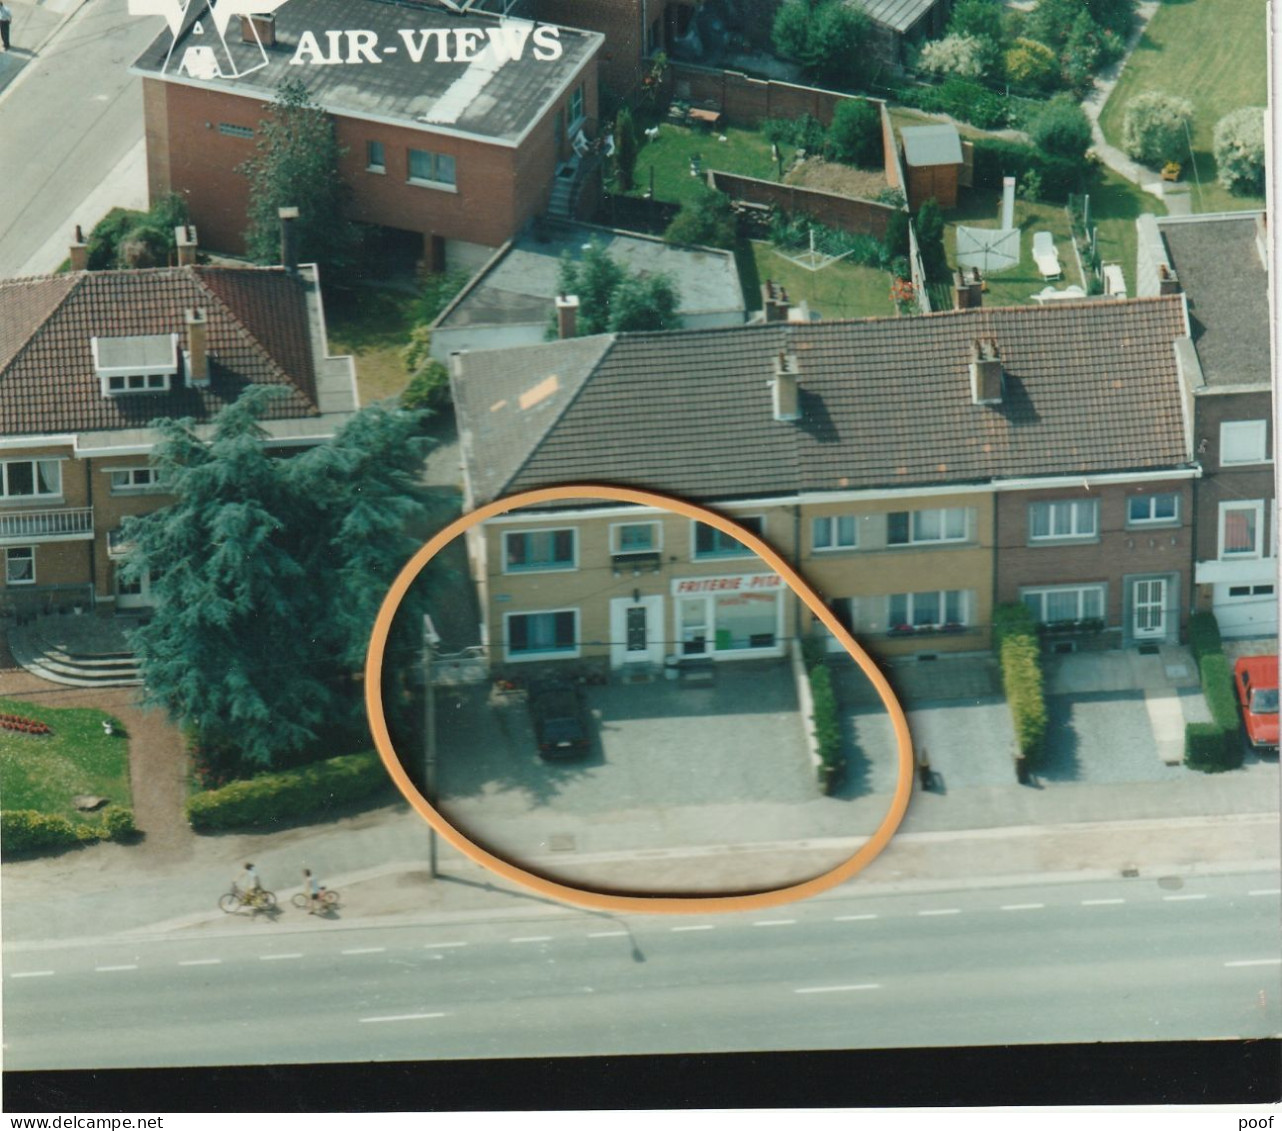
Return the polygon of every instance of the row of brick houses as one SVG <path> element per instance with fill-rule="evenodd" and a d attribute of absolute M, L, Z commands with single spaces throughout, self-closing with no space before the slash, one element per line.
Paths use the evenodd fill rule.
<path fill-rule="evenodd" d="M 993 604 L 1023 600 L 1040 620 L 1066 630 L 1098 629 L 1124 644 L 1176 641 L 1186 620 L 1191 594 L 1193 492 L 1199 474 L 1177 355 L 1190 335 L 1182 297 L 955 312 L 914 319 L 759 325 L 736 329 L 594 337 L 519 349 L 455 355 L 453 378 L 470 506 L 533 487 L 594 481 L 657 490 L 709 505 L 747 524 L 797 567 L 862 641 L 884 655 L 977 651 L 989 647 Z M 607 657 L 613 666 L 694 654 L 721 659 L 776 655 L 812 625 L 758 558 L 710 527 L 644 508 L 592 505 L 506 514 L 472 533 L 470 550 L 492 662 Z"/>
<path fill-rule="evenodd" d="M 283 453 L 326 441 L 358 408 L 352 358 L 329 356 L 319 288 L 314 269 L 184 267 L 151 270 L 84 272 L 0 282 L 0 615 L 143 608 L 151 604 L 147 580 L 125 582 L 119 568 L 127 547 L 119 537 L 122 518 L 151 511 L 170 501 L 148 459 L 159 439 L 153 420 L 186 418 L 205 426 L 222 406 L 235 400 L 249 383 L 281 388 L 263 422 L 268 449 Z"/>

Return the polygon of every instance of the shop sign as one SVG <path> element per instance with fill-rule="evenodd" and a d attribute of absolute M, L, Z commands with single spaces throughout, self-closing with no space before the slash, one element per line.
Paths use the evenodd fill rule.
<path fill-rule="evenodd" d="M 672 595 L 679 597 L 703 594 L 773 592 L 783 589 L 783 579 L 776 573 L 761 573 L 748 575 L 710 576 L 696 578 L 676 579 L 672 580 Z"/>

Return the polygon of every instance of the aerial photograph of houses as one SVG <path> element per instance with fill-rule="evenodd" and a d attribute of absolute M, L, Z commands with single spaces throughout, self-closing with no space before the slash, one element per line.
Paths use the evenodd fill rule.
<path fill-rule="evenodd" d="M 967 1102 L 1093 1102 L 1070 1063 L 1026 1092 L 1001 1057 L 1020 1047 L 1088 1048 L 1098 1094 L 1136 1103 L 1282 1101 L 1282 848 L 1279 843 L 1278 566 L 1266 0 L 5 0 L 0 13 L 0 977 L 8 1108 L 38 1111 L 47 1086 L 151 1086 L 130 1110 L 213 1110 L 183 1068 L 562 1063 L 589 1078 L 613 1059 L 749 1054 L 973 1051 L 992 1080 Z M 247 1093 L 224 1110 L 346 1110 L 343 1099 Z M 947 1077 L 913 1078 L 881 1104 L 955 1105 Z M 782 1062 L 763 1061 L 774 1107 L 814 1105 Z M 477 1088 L 498 1109 L 553 1104 Z M 632 1106 L 678 1107 L 676 1086 Z"/>

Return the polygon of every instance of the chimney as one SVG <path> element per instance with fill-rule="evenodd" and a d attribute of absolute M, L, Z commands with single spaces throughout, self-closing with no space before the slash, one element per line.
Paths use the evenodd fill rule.
<path fill-rule="evenodd" d="M 785 288 L 772 280 L 768 279 L 761 286 L 762 304 L 766 322 L 773 322 L 786 321 L 788 316 L 789 299 Z"/>
<path fill-rule="evenodd" d="M 275 15 L 245 15 L 241 14 L 241 36 L 242 42 L 249 43 L 260 42 L 264 48 L 272 48 L 276 45 L 275 22 Z"/>
<path fill-rule="evenodd" d="M 954 310 L 981 308 L 982 304 L 983 281 L 978 268 L 972 267 L 968 276 L 966 269 L 962 268 L 957 271 L 954 281 Z"/>
<path fill-rule="evenodd" d="M 974 340 L 970 367 L 972 396 L 973 402 L 980 405 L 1001 403 L 1003 392 L 1003 368 L 1000 351 L 994 338 Z"/>
<path fill-rule="evenodd" d="M 1159 295 L 1172 295 L 1181 293 L 1181 285 L 1178 279 L 1176 272 L 1165 263 L 1158 263 Z"/>
<path fill-rule="evenodd" d="M 198 246 L 196 228 L 191 225 L 179 225 L 174 230 L 177 253 L 177 263 L 179 267 L 193 266 L 196 262 Z"/>
<path fill-rule="evenodd" d="M 205 308 L 190 308 L 185 311 L 185 325 L 187 337 L 186 361 L 189 384 L 195 388 L 204 388 L 209 386 L 209 364 L 207 342 L 208 323 Z"/>
<path fill-rule="evenodd" d="M 88 248 L 80 225 L 75 225 L 74 238 L 70 246 L 70 270 L 75 271 L 84 271 L 88 269 Z"/>
<path fill-rule="evenodd" d="M 556 314 L 558 338 L 563 339 L 574 338 L 577 334 L 577 318 L 580 302 L 578 296 L 572 295 L 559 294 L 556 298 Z"/>
<path fill-rule="evenodd" d="M 290 207 L 278 208 L 278 217 L 280 221 L 281 259 L 282 264 L 289 273 L 293 274 L 297 273 L 298 262 L 297 241 L 294 222 L 298 219 L 299 213 L 298 207 Z"/>
<path fill-rule="evenodd" d="M 774 358 L 774 372 L 770 382 L 772 397 L 773 417 L 776 421 L 787 422 L 796 421 L 801 418 L 799 403 L 799 368 L 797 356 L 780 351 Z"/>

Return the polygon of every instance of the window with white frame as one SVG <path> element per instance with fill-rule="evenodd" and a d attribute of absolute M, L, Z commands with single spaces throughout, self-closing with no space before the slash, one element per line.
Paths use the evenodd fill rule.
<path fill-rule="evenodd" d="M 19 585 L 34 584 L 36 579 L 35 570 L 35 547 L 8 547 L 5 552 L 5 569 L 6 585 Z"/>
<path fill-rule="evenodd" d="M 963 507 L 949 508 L 931 508 L 912 511 L 890 512 L 887 516 L 887 544 L 893 546 L 924 543 L 955 542 L 966 541 L 968 534 L 968 509 Z"/>
<path fill-rule="evenodd" d="M 408 177 L 411 182 L 439 185 L 456 186 L 456 171 L 455 158 L 449 155 L 414 149 L 409 149 L 408 154 Z"/>
<path fill-rule="evenodd" d="M 1262 557 L 1264 508 L 1263 500 L 1221 503 L 1219 509 L 1219 559 L 1249 559 Z"/>
<path fill-rule="evenodd" d="M 1127 526 L 1152 525 L 1170 525 L 1177 524 L 1179 520 L 1179 495 L 1174 492 L 1130 496 L 1127 500 Z"/>
<path fill-rule="evenodd" d="M 61 475 L 61 461 L 54 459 L 30 459 L 0 462 L 0 497 L 11 499 L 56 497 L 62 494 Z"/>
<path fill-rule="evenodd" d="M 528 658 L 552 655 L 569 656 L 578 654 L 578 609 L 543 612 L 508 614 L 505 619 L 507 654 L 510 659 Z"/>
<path fill-rule="evenodd" d="M 112 494 L 148 493 L 160 489 L 161 483 L 158 471 L 149 467 L 135 467 L 110 469 L 110 488 Z"/>
<path fill-rule="evenodd" d="M 371 172 L 386 173 L 385 147 L 383 142 L 374 140 L 367 140 L 366 145 L 367 160 L 366 169 Z"/>
<path fill-rule="evenodd" d="M 1029 509 L 1029 520 L 1030 536 L 1032 540 L 1045 540 L 1095 537 L 1098 532 L 1098 500 L 1091 499 L 1031 503 Z"/>
<path fill-rule="evenodd" d="M 1262 420 L 1222 422 L 1220 428 L 1220 465 L 1256 464 L 1267 462 L 1267 420 Z"/>
<path fill-rule="evenodd" d="M 812 544 L 815 551 L 856 548 L 858 544 L 858 521 L 856 515 L 839 515 L 837 516 L 817 517 L 812 520 Z"/>
<path fill-rule="evenodd" d="M 585 117 L 585 84 L 579 84 L 571 94 L 569 104 L 569 121 L 572 128 Z"/>
<path fill-rule="evenodd" d="M 694 559 L 729 557 L 752 556 L 754 552 L 730 534 L 725 533 L 715 527 L 696 521 L 694 536 Z M 764 519 L 760 516 L 734 516 L 734 521 L 759 536 L 764 536 Z"/>
<path fill-rule="evenodd" d="M 573 528 L 548 530 L 504 532 L 504 572 L 511 572 L 576 569 L 576 532 Z"/>
<path fill-rule="evenodd" d="M 1038 623 L 1072 622 L 1104 618 L 1105 602 L 1105 585 L 1061 586 L 1021 590 L 1021 598 Z"/>
<path fill-rule="evenodd" d="M 167 391 L 170 384 L 168 374 L 130 374 L 128 375 L 114 375 L 107 378 L 108 393 L 119 393 L 149 391 Z"/>
<path fill-rule="evenodd" d="M 615 523 L 611 528 L 611 553 L 615 555 L 658 552 L 661 548 L 661 528 L 659 522 Z"/>
<path fill-rule="evenodd" d="M 888 625 L 892 633 L 925 628 L 962 627 L 967 623 L 967 591 L 951 590 L 895 594 L 888 597 Z"/>

